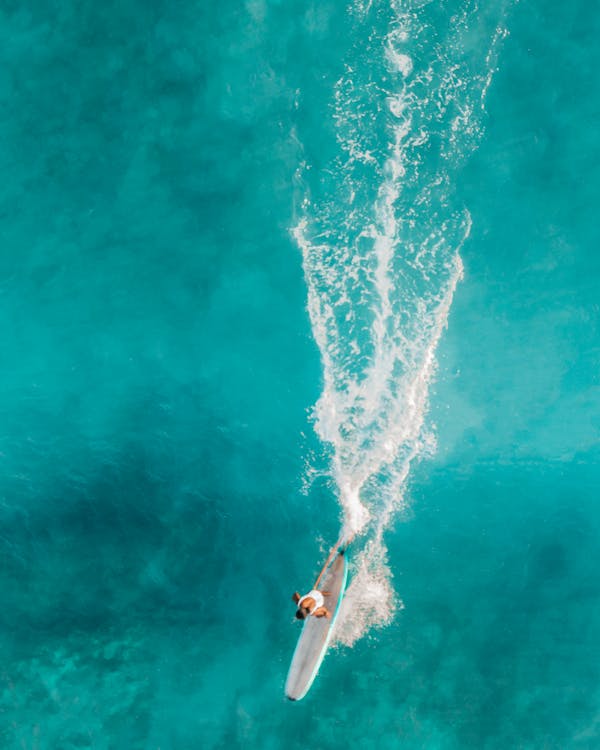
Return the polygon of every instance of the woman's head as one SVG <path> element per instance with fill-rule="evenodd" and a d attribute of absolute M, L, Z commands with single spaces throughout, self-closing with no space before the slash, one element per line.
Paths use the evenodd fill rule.
<path fill-rule="evenodd" d="M 302 606 L 297 609 L 296 614 L 296 618 L 302 620 L 306 618 L 310 613 L 310 610 L 306 607 Z"/>

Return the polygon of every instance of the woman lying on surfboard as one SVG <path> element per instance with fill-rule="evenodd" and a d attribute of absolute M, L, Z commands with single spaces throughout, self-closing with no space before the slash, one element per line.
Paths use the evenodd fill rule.
<path fill-rule="evenodd" d="M 318 590 L 318 586 L 321 579 L 332 559 L 337 552 L 343 553 L 353 537 L 353 535 L 343 541 L 339 541 L 332 549 L 327 560 L 318 577 L 312 590 L 307 594 L 301 597 L 298 592 L 294 593 L 292 599 L 297 605 L 296 618 L 302 620 L 309 616 L 332 618 L 328 609 L 324 605 L 324 598 L 330 595 L 330 592 Z"/>
<path fill-rule="evenodd" d="M 322 592 L 314 588 L 307 594 L 301 597 L 296 591 L 291 599 L 299 606 L 296 612 L 296 619 L 304 619 L 309 616 L 322 617 L 331 618 L 331 614 L 328 609 L 324 606 L 324 597 L 329 595 L 330 592 Z"/>

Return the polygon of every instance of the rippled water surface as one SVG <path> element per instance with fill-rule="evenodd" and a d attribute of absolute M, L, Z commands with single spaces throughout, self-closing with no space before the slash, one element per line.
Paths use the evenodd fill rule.
<path fill-rule="evenodd" d="M 0 10 L 0 207 L 0 592 L 0 744 L 10 750 L 165 750 L 306 747 L 300 728 L 309 728 L 314 748 L 438 750 L 593 750 L 600 745 L 599 392 L 598 116 L 599 16 L 585 3 L 448 0 L 145 2 L 6 2 Z M 331 650 L 309 695 L 297 705 L 283 700 L 283 685 L 298 632 L 289 595 L 309 587 L 330 544 L 352 532 L 351 581 Z"/>

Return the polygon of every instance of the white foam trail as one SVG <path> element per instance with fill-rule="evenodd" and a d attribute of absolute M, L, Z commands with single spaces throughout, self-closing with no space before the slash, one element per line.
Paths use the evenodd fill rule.
<path fill-rule="evenodd" d="M 374 3 L 356 5 L 358 43 L 334 92 L 334 115 L 340 152 L 327 172 L 327 190 L 319 176 L 312 183 L 306 173 L 303 180 L 302 216 L 292 232 L 302 252 L 312 330 L 322 358 L 323 391 L 314 409 L 315 430 L 330 450 L 330 470 L 336 485 L 343 514 L 343 535 L 360 535 L 351 583 L 336 628 L 336 641 L 351 644 L 371 626 L 388 622 L 396 606 L 383 536 L 396 511 L 401 507 L 412 461 L 434 450 L 435 440 L 425 427 L 429 387 L 436 368 L 435 351 L 447 321 L 455 290 L 463 271 L 459 252 L 471 229 L 470 214 L 452 196 L 456 167 L 475 147 L 481 133 L 481 109 L 496 63 L 496 46 L 503 35 L 497 23 L 489 50 L 475 60 L 482 67 L 474 72 L 464 62 L 463 36 L 477 17 L 475 4 L 465 0 L 461 12 L 451 16 L 448 37 L 440 43 L 436 27 L 428 20 L 426 3 L 415 3 L 409 12 L 401 2 L 391 3 L 388 29 L 384 35 L 364 28 Z"/>

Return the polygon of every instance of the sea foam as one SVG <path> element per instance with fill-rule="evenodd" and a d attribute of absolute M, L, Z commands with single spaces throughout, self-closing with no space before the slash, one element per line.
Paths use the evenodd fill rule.
<path fill-rule="evenodd" d="M 418 4 L 408 11 L 398 2 L 385 10 L 382 4 L 354 7 L 359 43 L 353 48 L 333 92 L 333 114 L 339 151 L 321 175 L 302 171 L 299 219 L 292 232 L 302 253 L 311 325 L 323 365 L 323 391 L 313 410 L 314 425 L 328 455 L 328 471 L 335 482 L 342 513 L 341 538 L 355 537 L 351 580 L 336 627 L 336 641 L 351 645 L 371 627 L 387 623 L 401 604 L 392 587 L 384 535 L 395 514 L 405 506 L 406 485 L 412 463 L 435 449 L 435 437 L 426 423 L 429 389 L 436 370 L 435 351 L 447 322 L 455 290 L 464 270 L 459 251 L 470 233 L 471 217 L 455 195 L 457 169 L 480 140 L 483 124 L 483 104 L 496 64 L 498 42 L 506 35 L 495 19 L 485 57 L 474 56 L 466 45 L 478 17 L 475 3 L 463 2 L 462 10 L 448 19 L 447 37 L 440 39 L 426 5 Z"/>

